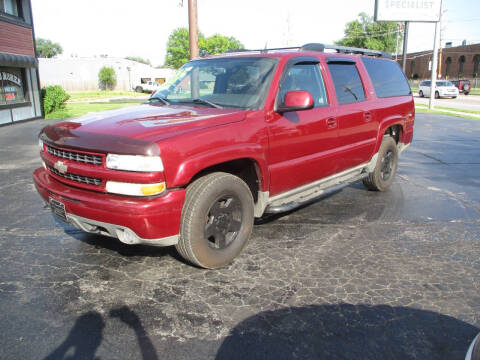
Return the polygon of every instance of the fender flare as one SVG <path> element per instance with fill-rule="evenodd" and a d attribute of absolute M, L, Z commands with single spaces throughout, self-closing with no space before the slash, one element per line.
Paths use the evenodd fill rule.
<path fill-rule="evenodd" d="M 212 150 L 197 154 L 192 157 L 184 159 L 176 168 L 174 172 L 172 186 L 177 187 L 182 187 L 188 184 L 196 174 L 210 167 L 236 160 L 249 159 L 254 161 L 256 171 L 259 182 L 259 191 L 268 191 L 269 185 L 268 166 L 264 149 L 258 144 L 238 144 Z"/>

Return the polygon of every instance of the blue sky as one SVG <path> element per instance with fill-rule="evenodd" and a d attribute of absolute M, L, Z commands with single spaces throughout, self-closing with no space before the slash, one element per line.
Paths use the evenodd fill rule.
<path fill-rule="evenodd" d="M 139 56 L 150 59 L 154 65 L 163 64 L 168 36 L 175 27 L 188 26 L 187 0 L 182 8 L 180 0 L 32 0 L 36 35 L 58 42 L 64 47 L 64 56 L 89 56 L 103 54 L 111 56 Z M 236 37 L 248 48 L 291 46 L 312 42 L 332 43 L 342 37 L 346 23 L 356 18 L 361 11 L 373 16 L 374 8 L 374 0 L 338 0 L 334 1 L 318 0 L 244 0 L 240 1 L 226 0 L 198 0 L 199 29 L 207 36 L 217 33 Z M 465 39 L 470 43 L 480 43 L 480 0 L 443 0 L 444 20 L 442 33 L 443 41 L 453 41 L 454 45 Z M 411 23 L 408 52 L 430 50 L 433 46 L 434 25 L 429 23 Z"/>

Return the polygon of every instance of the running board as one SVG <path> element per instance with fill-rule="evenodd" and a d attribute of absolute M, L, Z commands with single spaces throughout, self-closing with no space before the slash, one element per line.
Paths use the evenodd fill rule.
<path fill-rule="evenodd" d="M 265 212 L 272 214 L 286 212 L 307 204 L 312 203 L 328 196 L 341 190 L 345 187 L 353 183 L 368 177 L 368 172 L 363 172 L 349 179 L 337 184 L 327 188 L 322 188 L 321 185 L 313 191 L 309 191 L 302 193 L 297 194 L 294 200 L 280 205 L 271 204 L 266 207 Z"/>

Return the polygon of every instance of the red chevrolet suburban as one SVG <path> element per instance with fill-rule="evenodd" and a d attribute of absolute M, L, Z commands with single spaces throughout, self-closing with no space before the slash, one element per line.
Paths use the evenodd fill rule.
<path fill-rule="evenodd" d="M 384 191 L 392 184 L 397 168 L 398 156 L 412 141 L 414 121 L 414 104 L 409 85 L 400 67 L 385 54 L 377 51 L 319 44 L 307 44 L 299 48 L 247 50 L 192 60 L 179 69 L 175 76 L 145 104 L 107 112 L 91 114 L 45 127 L 39 135 L 40 155 L 44 165 L 32 174 L 37 190 L 56 216 L 85 231 L 114 237 L 127 244 L 174 245 L 180 254 L 191 263 L 206 268 L 218 268 L 231 262 L 247 244 L 255 218 L 267 213 L 283 212 L 320 198 L 360 179 L 369 190 Z"/>

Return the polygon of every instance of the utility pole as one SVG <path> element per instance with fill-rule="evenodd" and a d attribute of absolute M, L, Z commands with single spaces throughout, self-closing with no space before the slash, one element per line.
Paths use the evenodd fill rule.
<path fill-rule="evenodd" d="M 190 55 L 190 59 L 196 58 L 199 56 L 198 43 L 198 28 L 197 5 L 197 0 L 188 0 L 189 25 L 189 37 Z"/>
<path fill-rule="evenodd" d="M 402 67 L 404 73 L 406 73 L 406 69 L 407 51 L 408 39 L 409 21 L 405 22 L 404 31 L 403 48 Z"/>
<path fill-rule="evenodd" d="M 442 42 L 443 44 L 442 36 L 443 32 L 442 25 L 442 16 L 444 11 L 448 11 L 446 10 L 442 11 L 440 11 L 439 23 L 440 27 L 440 41 L 439 54 L 438 73 L 437 78 L 441 78 L 442 76 Z"/>
<path fill-rule="evenodd" d="M 401 28 L 400 27 L 400 23 L 397 23 L 397 33 L 396 40 L 395 57 L 395 62 L 397 62 L 398 54 L 398 47 L 400 32 Z"/>
<path fill-rule="evenodd" d="M 439 31 L 439 22 L 435 22 L 435 30 L 434 45 L 432 62 L 431 79 L 430 99 L 429 100 L 429 109 L 432 110 L 434 109 L 435 95 L 436 90 L 437 66 L 438 45 Z"/>

